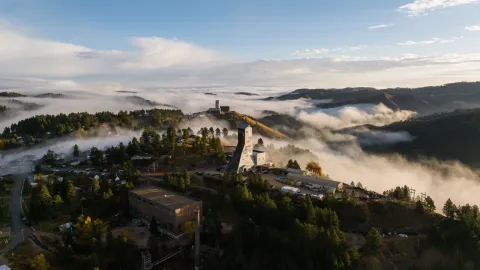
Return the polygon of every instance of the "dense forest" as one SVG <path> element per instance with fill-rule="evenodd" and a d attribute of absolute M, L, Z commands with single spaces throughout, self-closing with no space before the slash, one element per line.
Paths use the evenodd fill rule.
<path fill-rule="evenodd" d="M 33 117 L 22 120 L 5 128 L 1 136 L 1 141 L 0 145 L 5 149 L 13 148 L 20 145 L 16 138 L 18 136 L 24 136 L 25 141 L 30 138 L 31 140 L 57 137 L 71 133 L 75 131 L 81 131 L 83 132 L 100 127 L 105 125 L 110 128 L 121 127 L 131 129 L 140 129 L 146 127 L 152 127 L 156 128 L 165 127 L 174 124 L 183 119 L 183 113 L 179 110 L 150 109 L 152 110 L 138 110 L 129 112 L 121 111 L 117 114 L 110 112 L 101 112 L 93 114 L 87 112 L 53 115 L 37 115 Z"/>

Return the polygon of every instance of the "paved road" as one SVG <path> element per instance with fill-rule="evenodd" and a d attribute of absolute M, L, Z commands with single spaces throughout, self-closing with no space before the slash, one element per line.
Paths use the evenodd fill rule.
<path fill-rule="evenodd" d="M 11 223 L 11 237 L 9 245 L 1 252 L 7 252 L 11 250 L 24 240 L 25 236 L 29 234 L 31 230 L 22 220 L 20 215 L 21 213 L 21 195 L 25 178 L 29 174 L 18 174 L 14 176 L 15 182 L 12 190 L 10 207 Z"/>

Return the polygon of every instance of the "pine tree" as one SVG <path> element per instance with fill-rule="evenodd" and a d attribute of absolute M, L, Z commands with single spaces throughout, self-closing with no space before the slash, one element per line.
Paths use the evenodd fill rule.
<path fill-rule="evenodd" d="M 191 181 L 190 176 L 187 170 L 185 169 L 183 177 L 184 177 L 185 185 L 185 189 L 188 189 L 191 184 Z"/>
<path fill-rule="evenodd" d="M 455 213 L 457 212 L 457 208 L 455 204 L 453 204 L 453 203 L 450 198 L 449 198 L 444 205 L 442 211 L 446 217 L 451 218 L 451 219 L 455 218 Z"/>
<path fill-rule="evenodd" d="M 287 167 L 288 168 L 292 168 L 293 164 L 293 162 L 291 158 L 290 160 L 288 160 L 286 168 Z"/>
<path fill-rule="evenodd" d="M 377 253 L 379 252 L 382 245 L 382 240 L 383 242 L 382 236 L 378 230 L 376 228 L 372 227 L 369 232 L 366 238 L 365 249 L 373 253 Z"/>
<path fill-rule="evenodd" d="M 435 211 L 436 209 L 435 203 L 434 203 L 433 199 L 429 196 L 428 195 L 425 199 L 425 203 L 426 207 L 429 211 Z"/>
<path fill-rule="evenodd" d="M 185 180 L 183 176 L 178 176 L 177 179 L 177 186 L 179 190 L 184 191 L 185 191 Z"/>
<path fill-rule="evenodd" d="M 73 148 L 73 156 L 78 157 L 80 153 L 79 150 L 79 148 L 77 144 L 75 144 Z"/>
<path fill-rule="evenodd" d="M 224 137 L 227 137 L 228 135 L 228 129 L 227 128 L 223 128 L 222 133 Z"/>
<path fill-rule="evenodd" d="M 70 202 L 68 203 L 72 202 L 76 195 L 76 193 L 74 185 L 73 185 L 72 181 L 68 181 L 68 183 L 66 193 L 65 201 Z"/>
<path fill-rule="evenodd" d="M 292 168 L 300 170 L 301 168 L 297 161 L 298 160 L 294 160 L 292 164 Z"/>
<path fill-rule="evenodd" d="M 40 189 L 39 196 L 39 203 L 43 205 L 50 205 L 52 201 L 52 197 L 46 185 L 42 185 Z"/>

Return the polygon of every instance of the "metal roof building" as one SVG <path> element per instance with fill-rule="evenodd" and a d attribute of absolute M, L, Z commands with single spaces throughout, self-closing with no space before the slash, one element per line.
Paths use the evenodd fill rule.
<path fill-rule="evenodd" d="M 183 231 L 185 222 L 195 220 L 195 210 L 199 210 L 202 211 L 202 201 L 169 190 L 154 186 L 148 186 L 135 189 L 129 191 L 129 199 L 130 209 L 133 214 L 150 221 L 153 216 L 160 226 L 170 231 L 179 232 Z"/>

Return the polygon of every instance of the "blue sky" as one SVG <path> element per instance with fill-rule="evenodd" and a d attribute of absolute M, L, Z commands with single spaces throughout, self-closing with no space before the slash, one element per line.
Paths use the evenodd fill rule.
<path fill-rule="evenodd" d="M 310 0 L 298 1 L 272 0 L 254 1 L 250 0 L 240 1 L 205 0 L 155 1 L 151 0 L 139 1 L 92 1 L 37 0 L 23 1 L 8 0 L 0 3 L 1 15 L 39 35 L 52 39 L 100 49 L 131 49 L 127 39 L 131 37 L 156 36 L 171 38 L 177 38 L 226 53 L 253 58 L 283 58 L 298 49 L 315 48 L 324 48 L 365 44 L 389 45 L 406 40 L 420 40 L 434 37 L 445 38 L 470 34 L 464 32 L 465 25 L 480 23 L 478 17 L 480 7 L 462 6 L 436 11 L 429 15 L 412 18 L 397 10 L 401 6 L 412 1 L 398 0 L 371 0 L 365 1 L 351 0 L 329 1 Z M 369 26 L 394 23 L 394 27 L 369 31 Z"/>
<path fill-rule="evenodd" d="M 272 0 L 255 1 L 251 0 L 235 1 L 216 0 L 140 1 L 112 1 L 18 0 L 0 0 L 0 19 L 12 31 L 33 38 L 83 46 L 94 50 L 132 52 L 138 51 L 138 47 L 132 40 L 139 38 L 159 37 L 171 40 L 175 39 L 225 55 L 237 61 L 255 61 L 261 59 L 278 59 L 285 60 L 302 57 L 322 57 L 393 58 L 406 55 L 477 54 L 480 42 L 480 31 L 468 31 L 464 27 L 480 25 L 480 0 L 349 0 L 327 1 L 302 0 L 298 1 Z M 377 25 L 388 25 L 389 27 L 369 29 Z M 408 41 L 414 41 L 407 45 L 402 45 Z"/>

